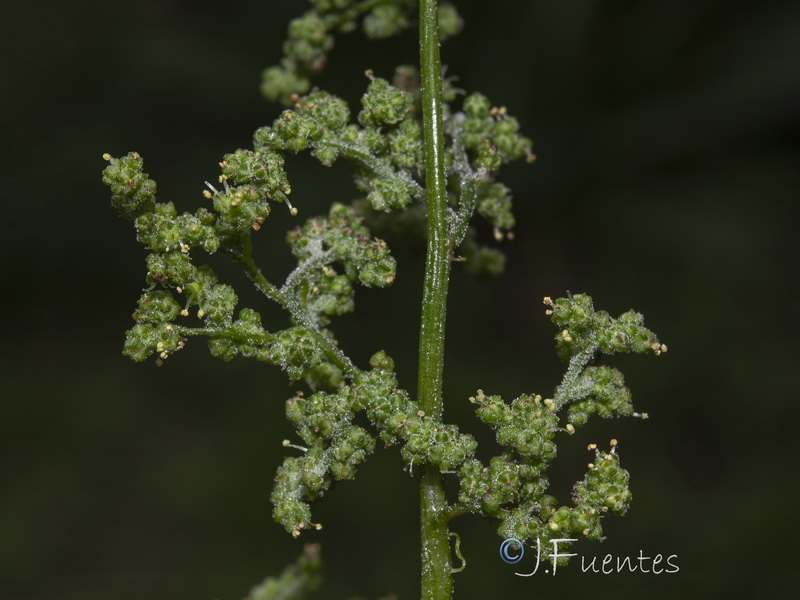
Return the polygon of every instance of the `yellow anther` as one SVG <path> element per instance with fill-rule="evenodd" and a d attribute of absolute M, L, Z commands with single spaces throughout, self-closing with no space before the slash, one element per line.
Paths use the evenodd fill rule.
<path fill-rule="evenodd" d="M 112 157 L 109 153 L 104 153 L 102 156 L 103 159 L 107 161 L 110 161 Z"/>
<path fill-rule="evenodd" d="M 180 314 L 183 316 L 188 316 L 189 314 L 188 310 L 184 309 L 185 310 L 182 310 Z"/>
<path fill-rule="evenodd" d="M 594 469 L 595 465 L 592 463 L 588 463 L 588 465 L 587 465 L 589 469 Z"/>
<path fill-rule="evenodd" d="M 298 209 L 295 207 L 291 207 L 290 212 L 292 216 L 296 216 L 298 213 Z"/>
<path fill-rule="evenodd" d="M 199 309 L 201 310 L 198 310 L 197 315 L 198 318 L 202 318 L 205 316 L 205 312 L 203 309 Z"/>
<path fill-rule="evenodd" d="M 595 450 L 597 447 L 597 445 L 593 443 L 587 446 L 587 450 Z"/>
<path fill-rule="evenodd" d="M 574 426 L 572 424 L 568 424 L 567 423 L 566 428 L 567 433 L 571 435 L 574 434 L 575 430 Z"/>
<path fill-rule="evenodd" d="M 610 444 L 612 447 L 616 447 L 618 444 L 618 440 L 614 438 L 610 440 Z"/>
<path fill-rule="evenodd" d="M 552 301 L 551 297 L 547 296 L 546 295 L 543 299 L 543 304 L 548 305 L 552 305 Z"/>
<path fill-rule="evenodd" d="M 208 190 L 203 190 L 202 194 L 206 199 L 210 199 L 213 197 L 212 193 Z"/>
<path fill-rule="evenodd" d="M 418 412 L 417 410 L 417 416 L 421 418 L 425 416 L 425 412 L 423 410 L 419 410 Z"/>

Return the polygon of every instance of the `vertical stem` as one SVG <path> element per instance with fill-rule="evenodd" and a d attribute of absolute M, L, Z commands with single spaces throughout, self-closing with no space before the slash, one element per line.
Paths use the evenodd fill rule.
<path fill-rule="evenodd" d="M 420 40 L 423 122 L 427 199 L 427 250 L 422 309 L 419 356 L 418 390 L 420 407 L 432 420 L 441 421 L 443 409 L 442 402 L 442 383 L 446 306 L 450 264 L 450 243 L 446 218 L 447 206 L 441 91 L 441 66 L 439 49 L 437 0 L 420 0 Z M 447 506 L 442 475 L 436 466 L 428 464 L 423 469 L 420 487 L 421 517 L 421 557 L 422 561 L 421 600 L 450 600 L 452 593 L 452 571 L 449 542 L 447 535 Z"/>

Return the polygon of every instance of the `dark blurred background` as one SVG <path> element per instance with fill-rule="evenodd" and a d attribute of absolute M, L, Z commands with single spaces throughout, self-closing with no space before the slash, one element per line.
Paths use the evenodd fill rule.
<path fill-rule="evenodd" d="M 589 457 L 584 445 L 617 437 L 636 499 L 627 517 L 606 519 L 607 541 L 577 546 L 584 556 L 677 555 L 679 574 L 582 574 L 578 562 L 551 576 L 515 577 L 534 563 L 511 567 L 500 561 L 494 523 L 472 516 L 453 521 L 470 565 L 456 577 L 456 598 L 555 596 L 613 598 L 731 597 L 794 598 L 798 576 L 797 298 L 796 205 L 800 196 L 800 3 L 769 0 L 746 5 L 715 1 L 459 1 L 465 32 L 443 46 L 443 58 L 461 88 L 481 91 L 518 117 L 536 145 L 537 163 L 507 168 L 504 179 L 514 190 L 518 224 L 504 276 L 474 281 L 455 268 L 450 299 L 446 380 L 447 417 L 481 438 L 484 459 L 496 450 L 466 400 L 478 387 L 511 400 L 523 391 L 549 394 L 561 376 L 541 298 L 585 291 L 614 315 L 634 307 L 671 348 L 665 356 L 617 358 L 638 407 L 650 420 L 594 421 L 563 444 L 552 474 L 553 491 L 566 502 Z M 286 453 L 279 442 L 294 435 L 282 411 L 293 389 L 278 369 L 242 360 L 222 364 L 195 342 L 160 369 L 121 357 L 123 337 L 144 282 L 144 254 L 130 225 L 113 214 L 100 176 L 104 153 L 140 152 L 163 200 L 193 211 L 224 153 L 250 145 L 252 131 L 275 118 L 278 108 L 258 96 L 260 70 L 278 60 L 287 21 L 307 8 L 303 1 L 203 5 L 179 0 L 32 2 L 7 7 L 2 27 L 2 320 L 0 428 L 0 597 L 21 600 L 238 599 L 267 574 L 276 574 L 299 553 L 304 541 L 322 541 L 325 583 L 319 598 L 418 596 L 417 481 L 404 472 L 396 450 L 380 451 L 314 508 L 325 529 L 294 540 L 272 521 L 269 497 L 274 471 Z M 413 390 L 422 259 L 399 249 L 400 271 L 394 289 L 358 291 L 356 311 L 333 324 L 343 345 L 362 366 L 377 348 L 395 355 L 402 384 Z M 396 64 L 416 62 L 415 35 L 371 44 L 354 34 L 340 38 L 319 85 L 357 104 L 367 67 L 388 78 Z M 330 202 L 355 197 L 344 163 L 326 171 L 306 156 L 287 163 L 301 217 L 321 213 Z M 283 232 L 297 222 L 279 205 L 257 239 L 261 264 L 278 281 L 288 268 Z M 224 278 L 238 287 L 243 304 L 261 309 L 268 327 L 283 327 L 286 318 L 248 291 L 244 277 L 216 261 Z"/>

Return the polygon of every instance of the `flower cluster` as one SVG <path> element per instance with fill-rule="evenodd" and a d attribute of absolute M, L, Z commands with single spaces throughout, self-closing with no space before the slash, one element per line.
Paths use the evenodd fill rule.
<path fill-rule="evenodd" d="M 584 425 L 591 414 L 596 413 L 603 417 L 636 415 L 630 401 L 630 393 L 619 370 L 606 366 L 591 365 L 601 354 L 610 355 L 616 353 L 652 353 L 657 356 L 667 351 L 667 346 L 659 342 L 656 335 L 644 326 L 642 315 L 631 310 L 614 319 L 604 311 L 595 311 L 590 296 L 579 294 L 553 302 L 549 297 L 544 299 L 548 314 L 559 329 L 555 337 L 557 351 L 561 359 L 569 362 L 568 372 L 555 394 L 554 401 L 558 407 L 569 405 L 567 421 L 576 426 Z"/>
<path fill-rule="evenodd" d="M 241 248 L 247 247 L 251 230 L 258 230 L 269 212 L 268 199 L 288 202 L 289 187 L 280 154 L 240 150 L 224 157 L 220 179 L 225 191 L 205 194 L 213 203 L 213 211 L 202 207 L 194 214 L 178 214 L 172 203 L 156 203 L 154 182 L 143 171 L 142 158 L 135 152 L 121 158 L 104 157 L 110 162 L 102 177 L 112 191 L 112 205 L 125 217 L 134 221 L 139 239 L 148 250 L 146 279 L 150 287 L 142 296 L 134 316 L 135 324 L 127 333 L 123 353 L 138 362 L 157 355 L 159 363 L 184 347 L 190 336 L 208 336 L 211 354 L 226 361 L 240 355 L 281 366 L 292 379 L 330 380 L 339 369 L 326 361 L 332 342 L 316 326 L 321 319 L 316 314 L 338 314 L 352 308 L 352 280 L 374 286 L 385 286 L 394 279 L 394 262 L 384 242 L 372 239 L 352 210 L 336 205 L 327 219 L 311 219 L 307 225 L 289 234 L 289 243 L 301 264 L 289 277 L 282 293 L 273 287 L 261 289 L 286 305 L 302 307 L 294 319 L 311 324 L 312 329 L 301 324 L 270 334 L 263 329 L 259 313 L 245 307 L 235 316 L 238 299 L 232 287 L 219 281 L 209 266 L 195 266 L 190 255 L 195 247 L 211 254 L 221 249 L 246 261 Z M 192 308 L 203 327 L 186 326 L 180 319 L 189 317 Z M 344 265 L 345 273 L 337 276 L 329 264 L 336 261 Z M 319 257 L 310 250 L 319 246 Z"/>
<path fill-rule="evenodd" d="M 356 281 L 367 287 L 383 287 L 394 282 L 396 263 L 384 241 L 371 237 L 358 214 L 351 208 L 335 203 L 331 208 L 328 216 L 309 219 L 304 226 L 296 228 L 288 233 L 287 242 L 298 261 L 299 266 L 289 277 L 285 286 L 305 307 L 308 315 L 316 322 L 327 324 L 331 315 L 342 314 L 353 310 L 353 292 L 352 283 Z M 334 263 L 340 264 L 344 273 L 337 273 Z"/>
<path fill-rule="evenodd" d="M 367 72 L 370 82 L 361 100 L 362 108 L 357 115 L 357 123 L 351 123 L 350 109 L 344 101 L 328 93 L 316 90 L 305 96 L 293 96 L 293 105 L 269 126 L 260 128 L 253 137 L 256 153 L 297 152 L 308 150 L 324 165 L 331 165 L 341 157 L 349 162 L 357 188 L 365 194 L 371 210 L 361 209 L 369 224 L 381 234 L 392 228 L 391 221 L 379 218 L 382 212 L 400 210 L 414 214 L 402 220 L 420 232 L 414 236 L 403 226 L 405 238 L 423 239 L 425 191 L 421 183 L 424 174 L 421 126 L 418 118 L 419 86 L 414 69 L 398 68 L 394 85 Z M 462 111 L 454 111 L 450 104 L 458 94 L 450 87 L 445 106 L 445 128 L 450 141 L 446 149 L 454 193 L 448 219 L 453 249 L 458 249 L 467 270 L 477 274 L 502 272 L 505 257 L 499 250 L 479 244 L 476 230 L 468 225 L 475 211 L 491 225 L 496 241 L 511 237 L 514 224 L 510 189 L 496 180 L 496 171 L 505 163 L 525 157 L 532 159 L 530 140 L 518 134 L 519 123 L 502 107 L 493 107 L 485 95 L 473 94 L 464 99 Z"/>
<path fill-rule="evenodd" d="M 424 464 L 458 480 L 458 495 L 442 519 L 470 512 L 500 520 L 499 534 L 521 540 L 602 536 L 601 518 L 605 512 L 624 514 L 631 500 L 627 472 L 620 466 L 616 439 L 605 452 L 590 444 L 594 457 L 584 478 L 573 486 L 572 506 L 562 505 L 548 491 L 547 469 L 556 457 L 556 435 L 571 435 L 593 415 L 604 417 L 635 415 L 621 372 L 598 362 L 601 356 L 620 352 L 661 354 L 667 349 L 632 310 L 615 319 L 595 308 L 586 294 L 544 302 L 555 326 L 557 355 L 568 364 L 564 378 L 551 397 L 523 394 L 510 403 L 479 390 L 471 399 L 479 419 L 492 429 L 502 451 L 485 463 L 476 457 L 477 440 L 424 411 L 398 383 L 393 360 L 382 351 L 372 356 L 368 370 L 358 369 L 339 347 L 329 327 L 332 317 L 354 309 L 354 284 L 384 288 L 396 279 L 396 264 L 381 233 L 392 229 L 418 244 L 425 241 L 427 204 L 419 81 L 415 67 L 399 67 L 392 83 L 367 72 L 369 82 L 357 112 L 337 96 L 311 88 L 307 75 L 322 68 L 333 45 L 332 32 L 352 30 L 361 16 L 363 31 L 372 38 L 393 36 L 409 25 L 415 0 L 311 0 L 314 8 L 290 24 L 282 64 L 264 72 L 263 94 L 288 106 L 272 124 L 255 131 L 253 149 L 240 149 L 222 157 L 218 181 L 203 192 L 208 205 L 179 215 L 173 203 L 156 201 L 156 184 L 143 170 L 143 161 L 137 153 L 109 160 L 102 179 L 112 191 L 112 206 L 135 225 L 139 241 L 147 248 L 147 288 L 139 300 L 123 353 L 138 362 L 156 355 L 158 365 L 185 346 L 190 337 L 205 336 L 212 356 L 228 361 L 239 355 L 281 367 L 292 380 L 304 380 L 311 393 L 298 392 L 286 402 L 286 413 L 303 445 L 283 442 L 303 454 L 286 458 L 276 474 L 272 497 L 275 519 L 296 537 L 304 529 L 322 527 L 311 522 L 311 504 L 323 497 L 336 481 L 352 479 L 380 439 L 386 446 L 397 445 L 411 475 Z M 503 271 L 504 255 L 496 248 L 483 245 L 471 219 L 477 212 L 491 228 L 495 242 L 513 238 L 514 219 L 510 189 L 496 179 L 501 165 L 523 158 L 532 161 L 531 141 L 519 133 L 519 122 L 480 93 L 466 94 L 459 110 L 455 102 L 463 92 L 444 80 L 442 99 L 447 200 L 443 257 L 461 261 L 476 275 Z M 360 198 L 348 206 L 334 202 L 327 215 L 310 218 L 287 233 L 286 241 L 298 264 L 279 286 L 268 281 L 252 260 L 252 236 L 263 228 L 274 202 L 285 203 L 295 216 L 283 155 L 307 150 L 326 167 L 341 159 L 349 164 Z M 206 265 L 196 266 L 197 251 L 224 254 L 239 264 L 258 291 L 287 310 L 292 324 L 283 330 L 266 330 L 257 311 L 239 306 L 238 294 Z M 462 21 L 451 4 L 438 7 L 442 36 L 458 33 Z M 268 595 L 276 586 L 268 582 L 253 595 Z"/>
<path fill-rule="evenodd" d="M 371 371 L 357 371 L 350 385 L 342 385 L 334 392 L 318 392 L 306 399 L 301 393 L 286 402 L 287 417 L 295 426 L 300 437 L 308 447 L 303 447 L 304 456 L 287 458 L 277 474 L 272 500 L 275 505 L 274 516 L 290 532 L 296 535 L 303 529 L 312 527 L 309 503 L 319 499 L 335 480 L 350 479 L 355 476 L 356 468 L 374 449 L 375 439 L 361 427 L 352 423 L 357 414 L 363 411 L 378 433 L 378 437 L 387 445 L 403 443 L 401 454 L 410 466 L 432 463 L 444 471 L 451 471 L 473 454 L 477 444 L 471 436 L 459 433 L 455 426 L 438 424 L 426 416 L 397 384 L 393 360 L 383 352 L 378 352 L 370 359 Z"/>
<path fill-rule="evenodd" d="M 410 94 L 391 85 L 383 79 L 373 78 L 362 100 L 363 108 L 358 115 L 359 125 L 349 123 L 350 113 L 347 104 L 342 100 L 324 92 L 316 91 L 295 101 L 292 109 L 284 111 L 271 127 L 263 127 L 254 134 L 254 145 L 257 150 L 298 152 L 307 149 L 324 165 L 331 165 L 341 156 L 353 165 L 355 183 L 359 189 L 367 194 L 374 209 L 381 210 L 406 207 L 415 197 L 421 199 L 423 190 L 414 178 L 413 168 L 420 164 L 421 148 L 420 126 L 411 112 L 413 98 Z"/>
<path fill-rule="evenodd" d="M 495 431 L 497 442 L 505 450 L 486 465 L 475 457 L 477 443 L 471 435 L 460 433 L 456 426 L 431 420 L 397 383 L 393 360 L 380 351 L 371 358 L 371 371 L 358 371 L 349 384 L 339 380 L 336 392 L 318 392 L 306 399 L 301 393 L 287 402 L 287 415 L 306 445 L 304 457 L 287 459 L 277 474 L 274 498 L 276 519 L 295 535 L 312 525 L 310 503 L 320 498 L 334 480 L 353 478 L 358 464 L 373 450 L 375 439 L 352 420 L 363 410 L 385 445 L 401 444 L 401 455 L 409 467 L 431 464 L 457 477 L 459 484 L 458 502 L 452 507 L 453 513 L 472 512 L 500 520 L 499 534 L 525 541 L 537 538 L 543 543 L 551 539 L 584 536 L 594 540 L 602 537 L 601 516 L 607 512 L 623 515 L 631 500 L 627 471 L 620 467 L 616 440 L 612 440 L 610 450 L 602 452 L 590 444 L 595 456 L 584 479 L 574 485 L 571 506 L 559 506 L 557 499 L 547 494 L 548 482 L 545 473 L 556 456 L 556 434 L 574 435 L 576 423 L 574 405 L 588 417 L 593 412 L 605 417 L 627 413 L 614 410 L 597 400 L 599 409 L 587 412 L 586 399 L 578 397 L 561 402 L 538 395 L 522 395 L 509 404 L 497 396 L 489 396 L 480 390 L 472 399 L 478 418 Z M 582 295 L 558 300 L 550 305 L 559 307 L 559 319 L 572 315 L 574 325 L 587 335 L 603 338 L 608 321 L 593 311 L 590 298 Z M 588 367 L 583 374 L 593 378 L 592 392 L 596 400 L 619 395 L 620 381 L 586 373 L 606 373 L 607 367 Z M 565 425 L 561 425 L 559 413 L 571 403 Z M 634 346 L 630 351 L 652 351 L 652 346 Z M 630 395 L 625 388 L 625 397 L 629 403 Z"/>
<path fill-rule="evenodd" d="M 278 100 L 285 105 L 293 104 L 293 96 L 306 94 L 311 86 L 308 77 L 324 68 L 328 54 L 334 46 L 333 31 L 348 32 L 356 29 L 359 18 L 363 17 L 361 24 L 364 33 L 370 40 L 392 37 L 405 31 L 415 19 L 417 10 L 417 0 L 310 0 L 314 8 L 289 23 L 287 40 L 283 44 L 284 57 L 279 65 L 266 69 L 262 74 L 261 91 L 266 98 L 272 101 Z M 439 6 L 439 20 L 440 38 L 444 40 L 459 33 L 464 25 L 454 5 L 445 2 Z"/>

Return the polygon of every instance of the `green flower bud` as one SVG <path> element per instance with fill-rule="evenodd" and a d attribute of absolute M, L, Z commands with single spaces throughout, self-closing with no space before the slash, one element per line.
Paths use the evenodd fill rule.
<path fill-rule="evenodd" d="M 503 163 L 503 158 L 497 147 L 489 140 L 483 140 L 477 145 L 478 154 L 475 163 L 476 167 L 492 171 L 498 170 Z"/>
<path fill-rule="evenodd" d="M 512 205 L 510 191 L 506 186 L 500 183 L 493 183 L 483 180 L 479 186 L 478 191 L 477 211 L 482 216 L 494 227 L 503 230 L 509 230 L 514 227 L 515 223 L 514 217 L 511 211 Z"/>
<path fill-rule="evenodd" d="M 382 350 L 372 355 L 369 362 L 371 368 L 386 371 L 393 372 L 395 368 L 394 360 L 383 351 Z"/>
<path fill-rule="evenodd" d="M 439 33 L 441 42 L 445 40 L 460 33 L 463 27 L 463 20 L 458 13 L 454 5 L 449 3 L 442 3 L 438 9 Z"/>
<path fill-rule="evenodd" d="M 355 466 L 347 462 L 333 461 L 331 464 L 330 469 L 333 476 L 336 480 L 349 480 L 355 477 L 357 470 Z"/>
<path fill-rule="evenodd" d="M 260 89 L 263 96 L 270 101 L 278 101 L 284 105 L 290 104 L 293 96 L 302 94 L 309 90 L 311 84 L 307 78 L 298 75 L 298 67 L 295 61 L 284 59 L 282 66 L 273 66 L 263 71 Z"/>
<path fill-rule="evenodd" d="M 256 132 L 256 144 L 265 143 L 277 149 L 298 152 L 305 149 L 311 140 L 316 138 L 322 133 L 322 129 L 316 120 L 309 116 L 303 116 L 294 111 L 288 110 L 283 112 L 280 118 L 275 120 L 270 131 L 262 128 L 263 133 Z"/>
<path fill-rule="evenodd" d="M 160 211 L 141 214 L 136 218 L 135 223 L 139 240 L 149 249 L 158 252 L 167 252 L 174 249 L 183 249 L 183 240 L 184 234 L 173 214 L 164 215 Z M 171 203 L 166 205 L 158 205 L 158 208 L 171 207 Z"/>
<path fill-rule="evenodd" d="M 227 362 L 233 359 L 237 355 L 238 351 L 237 344 L 232 340 L 227 337 L 221 336 L 211 336 L 208 343 L 210 353 L 213 357 L 221 359 Z"/>
<path fill-rule="evenodd" d="M 276 333 L 270 347 L 270 354 L 273 360 L 283 368 L 292 379 L 299 379 L 310 369 L 322 362 L 323 358 L 322 352 L 309 334 L 305 328 L 296 326 Z"/>
<path fill-rule="evenodd" d="M 463 107 L 466 114 L 475 119 L 487 119 L 490 115 L 491 103 L 483 94 L 477 93 L 473 93 L 466 97 L 463 102 Z"/>
<path fill-rule="evenodd" d="M 368 127 L 376 127 L 399 124 L 405 117 L 412 106 L 413 99 L 411 95 L 404 91 L 390 85 L 385 79 L 376 78 L 371 81 L 366 93 L 362 98 L 363 108 L 359 115 L 359 122 Z"/>
<path fill-rule="evenodd" d="M 133 314 L 134 319 L 141 322 L 158 322 L 171 321 L 177 316 L 181 309 L 180 305 L 175 301 L 170 292 L 164 291 L 154 291 L 152 292 L 147 292 L 139 299 L 139 307 Z"/>
<path fill-rule="evenodd" d="M 145 360 L 153 354 L 157 354 L 163 359 L 182 348 L 184 343 L 169 323 L 159 322 L 161 323 L 139 323 L 126 333 L 126 338 L 123 350 L 123 354 L 135 361 L 140 362 Z"/>
<path fill-rule="evenodd" d="M 148 272 L 147 279 L 148 284 L 158 284 L 166 286 L 176 286 L 183 285 L 196 278 L 197 269 L 192 265 L 187 254 L 177 251 L 162 253 L 150 253 L 146 259 Z"/>
<path fill-rule="evenodd" d="M 391 4 L 377 6 L 363 21 L 363 30 L 366 36 L 371 39 L 377 39 L 391 37 L 398 34 L 408 27 L 409 23 L 404 13 L 397 5 Z"/>
<path fill-rule="evenodd" d="M 390 133 L 388 138 L 389 142 L 390 156 L 393 163 L 398 169 L 412 170 L 422 164 L 422 138 L 420 125 L 415 119 L 407 119 L 403 120 L 399 127 Z"/>
<path fill-rule="evenodd" d="M 502 251 L 484 246 L 479 246 L 471 239 L 466 239 L 459 250 L 466 260 L 463 263 L 465 271 L 477 277 L 497 276 L 504 273 L 506 257 Z"/>
<path fill-rule="evenodd" d="M 329 34 L 324 20 L 315 12 L 311 11 L 300 17 L 290 21 L 288 32 L 289 39 L 284 43 L 284 53 L 293 60 L 308 65 L 311 70 L 320 70 L 325 64 L 325 53 L 333 46 L 333 39 Z"/>
<path fill-rule="evenodd" d="M 286 530 L 296 536 L 299 532 L 310 524 L 311 514 L 308 504 L 302 500 L 306 489 L 302 482 L 302 475 L 309 465 L 304 459 L 291 457 L 285 459 L 283 465 L 278 469 L 275 479 L 275 484 L 271 498 L 274 505 L 273 518 L 284 526 Z"/>
<path fill-rule="evenodd" d="M 558 502 L 556 498 L 550 495 L 543 495 L 539 501 L 540 507 L 540 515 L 541 519 L 547 521 L 555 514 L 558 506 Z"/>
<path fill-rule="evenodd" d="M 367 198 L 375 211 L 387 211 L 395 209 L 400 209 L 410 204 L 412 198 L 408 191 L 406 184 L 400 180 L 385 180 L 375 179 L 371 181 L 371 186 Z"/>
<path fill-rule="evenodd" d="M 204 312 L 204 317 L 209 324 L 220 325 L 226 324 L 232 321 L 233 312 L 238 301 L 237 297 L 233 290 L 230 286 L 223 284 L 217 284 L 203 292 L 200 304 L 200 310 Z"/>
<path fill-rule="evenodd" d="M 284 169 L 284 160 L 282 156 L 269 150 L 255 152 L 241 149 L 233 153 L 225 155 L 221 165 L 223 174 L 227 180 L 232 181 L 239 185 L 250 184 L 260 191 L 264 196 L 281 201 L 285 198 L 285 193 L 289 186 L 288 180 Z"/>
<path fill-rule="evenodd" d="M 134 151 L 121 158 L 113 158 L 106 153 L 103 157 L 111 163 L 103 170 L 103 181 L 112 191 L 112 207 L 120 213 L 124 218 L 132 220 L 141 215 L 155 211 L 156 182 L 148 178 L 147 174 L 142 171 L 143 160 L 139 154 Z"/>

